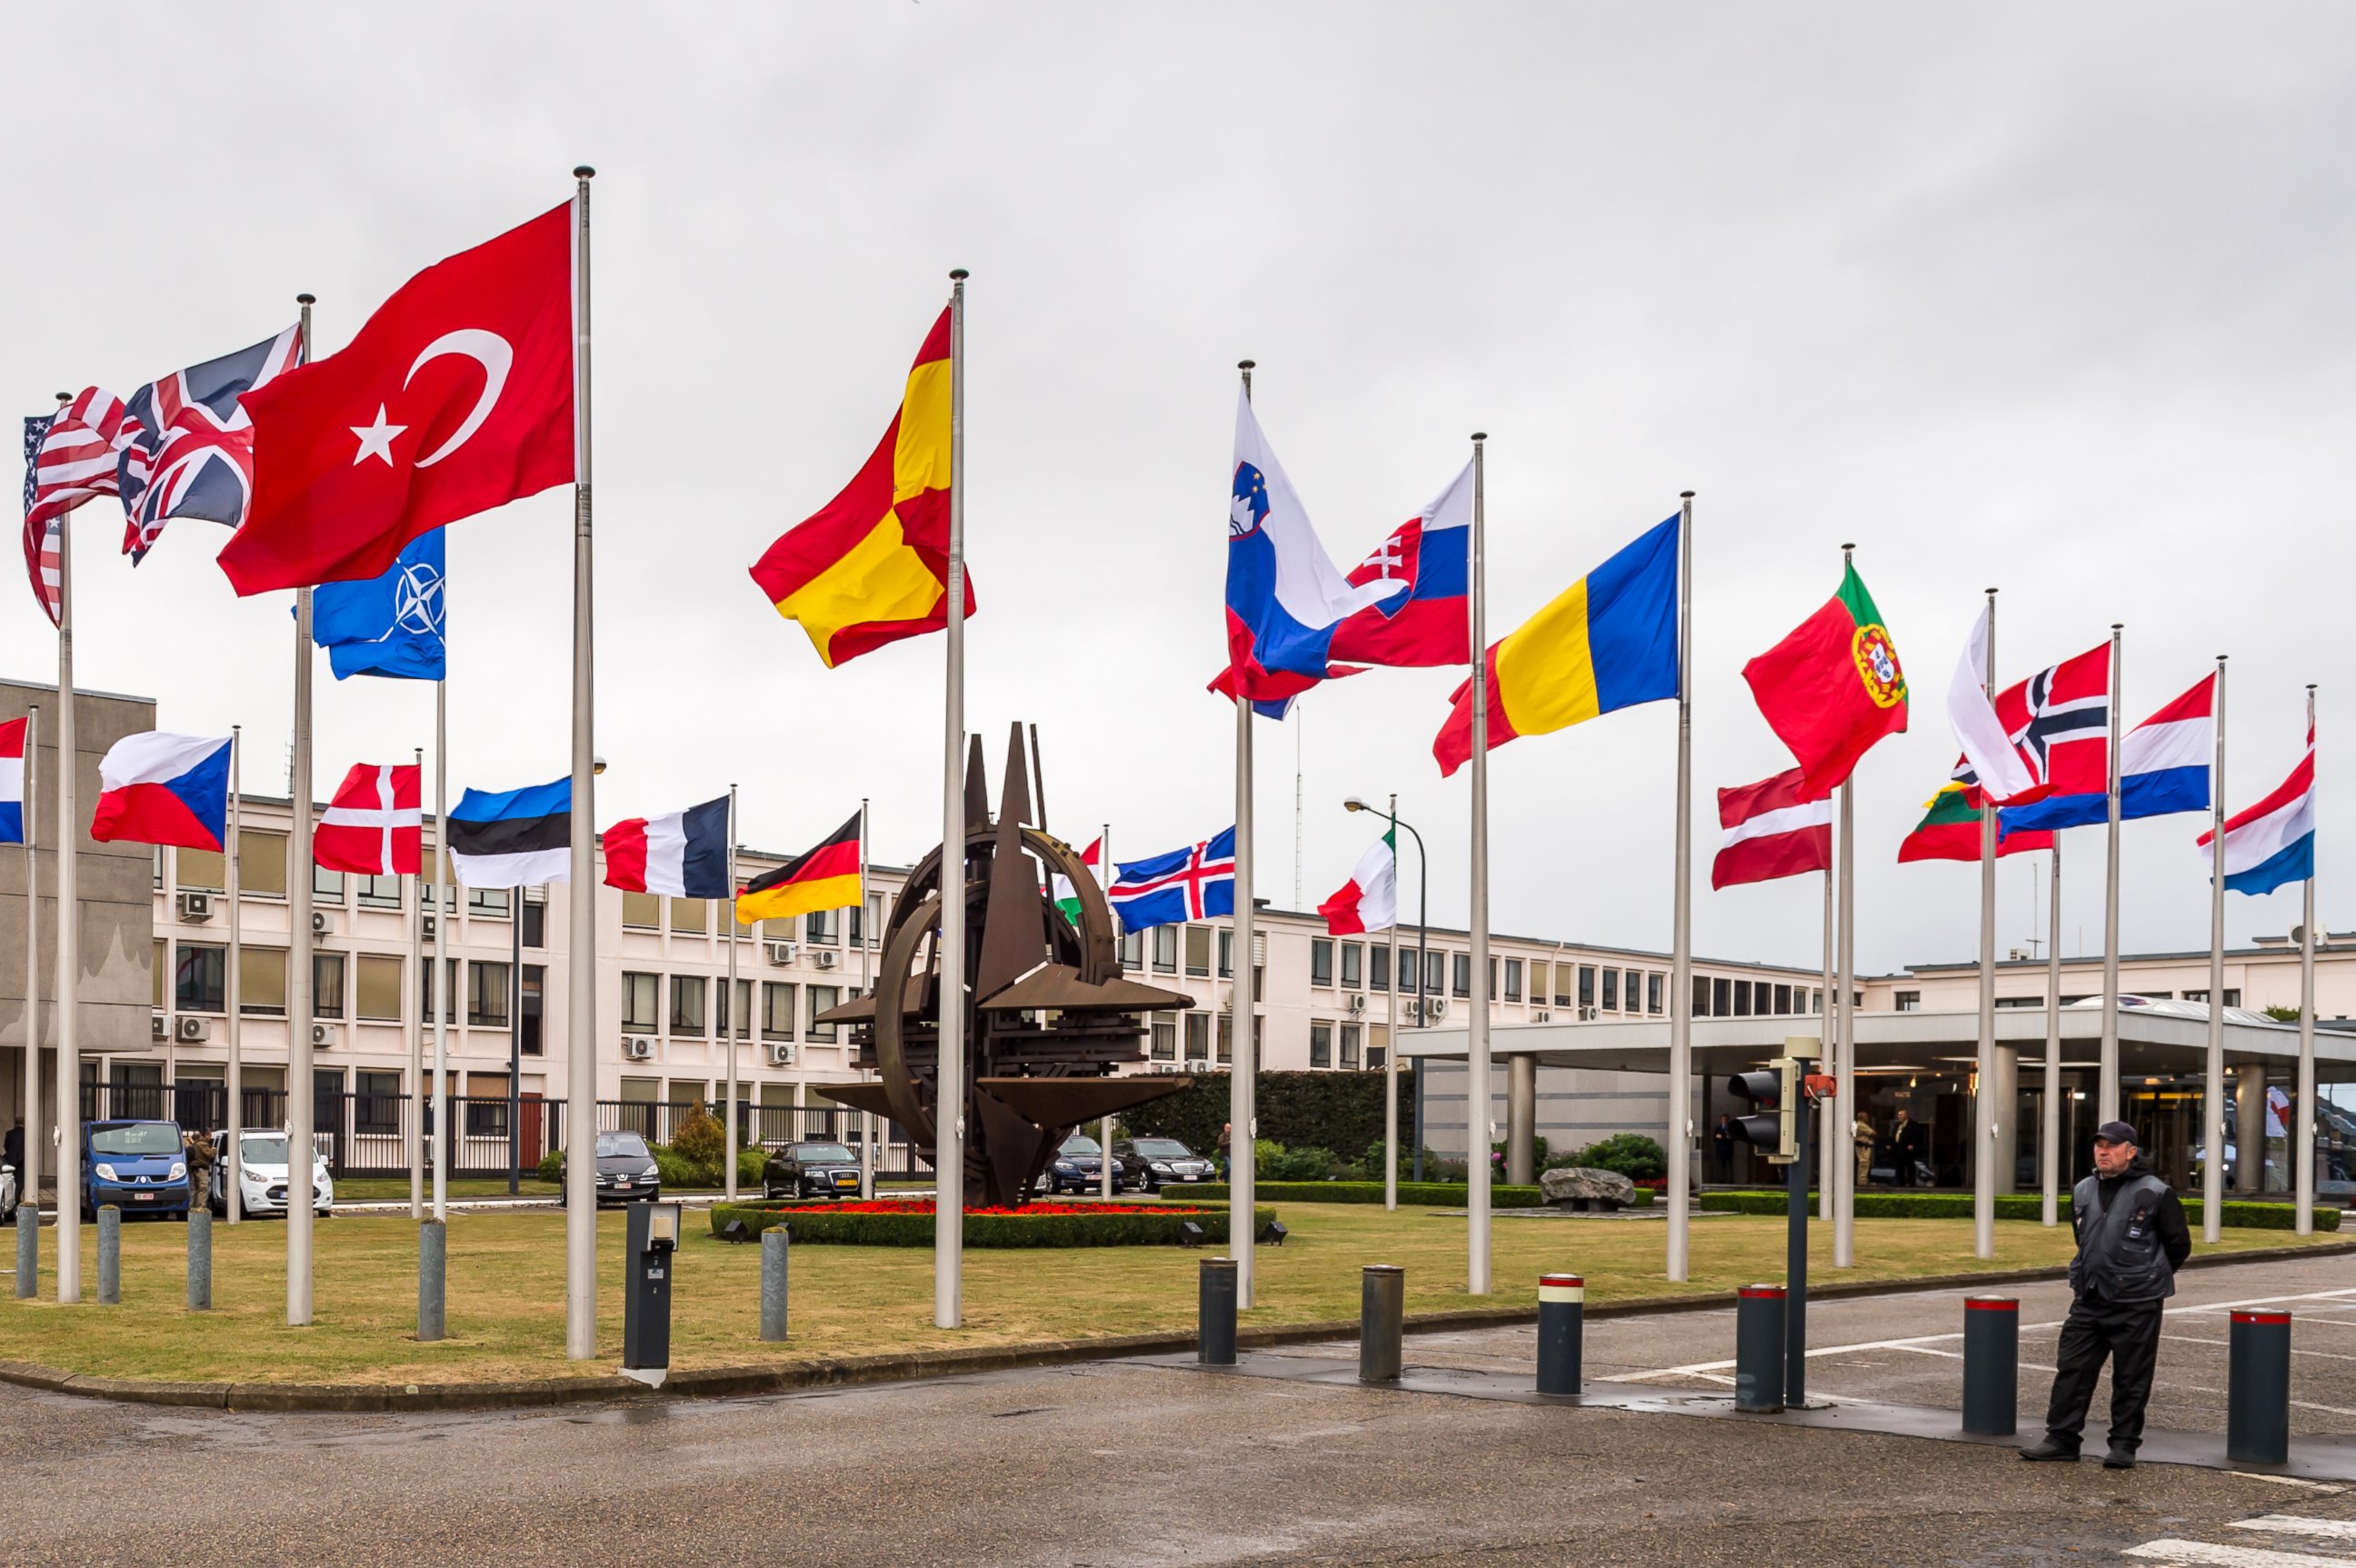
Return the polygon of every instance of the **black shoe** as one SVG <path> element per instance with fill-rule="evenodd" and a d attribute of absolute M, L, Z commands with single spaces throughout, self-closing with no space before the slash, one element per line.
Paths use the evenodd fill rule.
<path fill-rule="evenodd" d="M 2018 1455 L 2021 1460 L 2029 1462 L 2076 1462 L 2080 1456 L 2079 1448 L 2073 1444 L 2065 1444 L 2050 1437 L 2038 1444 L 2019 1450 Z"/>
<path fill-rule="evenodd" d="M 2136 1463 L 2136 1452 L 2133 1448 L 2114 1444 L 2109 1447 L 2103 1460 L 2104 1468 L 2115 1470 L 2126 1470 L 2134 1468 Z"/>

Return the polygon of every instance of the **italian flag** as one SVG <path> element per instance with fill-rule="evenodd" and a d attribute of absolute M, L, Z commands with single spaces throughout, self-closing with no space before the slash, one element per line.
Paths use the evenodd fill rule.
<path fill-rule="evenodd" d="M 1080 900 L 1076 886 L 1069 879 L 1057 873 L 1052 878 L 1052 891 L 1055 907 L 1076 930 L 1080 920 Z M 1086 849 L 1081 857 L 1083 864 L 1101 878 L 1099 868 L 1103 840 L 1101 836 Z"/>
<path fill-rule="evenodd" d="M 1927 815 L 1901 843 L 1897 859 L 1901 863 L 1929 860 L 1976 861 L 1980 858 L 1982 811 L 1969 804 L 1969 790 L 1960 782 L 1949 782 L 1928 803 Z M 2053 847 L 2053 833 L 2050 831 L 2017 831 L 1998 836 L 1997 850 L 1998 856 Z"/>
<path fill-rule="evenodd" d="M 1327 922 L 1330 935 L 1344 935 L 1388 929 L 1397 924 L 1398 902 L 1394 828 L 1365 853 L 1348 883 L 1317 908 Z"/>
<path fill-rule="evenodd" d="M 1893 643 L 1866 585 L 1851 565 L 1835 596 L 1785 639 L 1745 665 L 1743 674 L 1766 721 L 1801 765 L 1804 799 L 1821 799 L 1847 780 L 1861 756 L 1883 736 L 1907 729 L 1907 688 Z"/>

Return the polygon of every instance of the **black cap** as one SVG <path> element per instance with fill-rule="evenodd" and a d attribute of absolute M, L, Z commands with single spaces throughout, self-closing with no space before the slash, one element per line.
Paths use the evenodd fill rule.
<path fill-rule="evenodd" d="M 2102 1123 L 2095 1131 L 2094 1137 L 2098 1142 L 2139 1145 L 2139 1138 L 2135 1129 L 2129 1123 L 2115 1120 Z"/>

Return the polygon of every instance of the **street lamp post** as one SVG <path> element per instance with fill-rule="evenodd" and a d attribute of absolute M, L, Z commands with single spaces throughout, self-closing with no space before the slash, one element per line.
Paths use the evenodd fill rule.
<path fill-rule="evenodd" d="M 1428 967 L 1428 857 L 1419 832 L 1397 816 L 1395 794 L 1386 815 L 1393 831 L 1393 843 L 1396 855 L 1396 831 L 1404 828 L 1415 841 L 1419 855 L 1419 931 L 1414 993 L 1418 1024 L 1423 1023 L 1421 1000 Z M 1416 1084 L 1416 1112 L 1413 1129 L 1415 1143 L 1412 1179 L 1419 1183 L 1423 1178 L 1424 1127 L 1423 1123 L 1424 1076 L 1419 1064 Z M 1391 1022 L 1392 1036 L 1387 1053 L 1387 1063 L 1395 1062 L 1398 1051 L 1398 1023 L 1394 1007 Z M 1354 795 L 1344 799 L 1344 810 L 1356 813 L 1372 810 L 1362 798 Z M 1394 1179 L 1396 1154 L 1388 1153 L 1391 1167 L 1386 1180 Z M 1398 978 L 1394 971 L 1394 987 Z"/>

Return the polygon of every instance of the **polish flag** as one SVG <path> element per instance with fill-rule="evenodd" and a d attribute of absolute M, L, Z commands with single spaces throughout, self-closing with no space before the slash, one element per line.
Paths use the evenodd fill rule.
<path fill-rule="evenodd" d="M 1804 772 L 1797 768 L 1751 785 L 1718 790 L 1724 840 L 1713 864 L 1713 889 L 1831 869 L 1831 800 L 1803 800 Z"/>
<path fill-rule="evenodd" d="M 96 842 L 135 842 L 220 853 L 225 839 L 230 736 L 187 736 L 149 730 L 126 736 L 109 749 L 100 763 L 101 792 L 94 811 L 90 833 Z"/>
<path fill-rule="evenodd" d="M 1394 832 L 1388 832 L 1363 854 L 1349 883 L 1319 906 L 1318 912 L 1325 918 L 1330 934 L 1344 935 L 1387 930 L 1398 924 L 1398 897 Z"/>
<path fill-rule="evenodd" d="M 358 764 L 349 770 L 314 832 L 315 859 L 319 867 L 359 875 L 414 875 L 422 867 L 422 768 L 418 766 Z"/>

